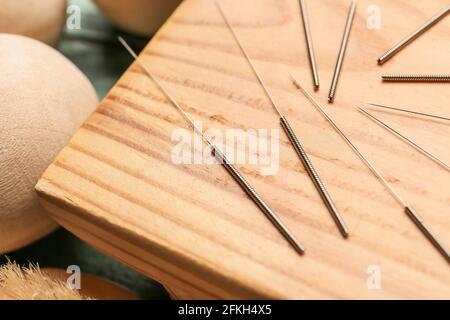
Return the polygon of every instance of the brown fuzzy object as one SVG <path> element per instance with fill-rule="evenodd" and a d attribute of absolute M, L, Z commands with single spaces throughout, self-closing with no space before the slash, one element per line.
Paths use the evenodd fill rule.
<path fill-rule="evenodd" d="M 28 268 L 24 267 L 20 267 L 16 262 L 10 262 L 0 267 L 0 300 L 8 300 L 12 299 L 19 300 L 82 300 L 86 299 L 78 291 L 70 289 L 64 282 L 50 278 L 42 273 L 39 267 L 31 264 Z"/>

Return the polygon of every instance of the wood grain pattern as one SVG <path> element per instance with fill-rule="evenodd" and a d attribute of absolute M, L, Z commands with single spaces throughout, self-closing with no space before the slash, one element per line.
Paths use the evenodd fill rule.
<path fill-rule="evenodd" d="M 59 223 L 101 250 L 163 283 L 180 298 L 450 298 L 450 269 L 446 262 L 417 229 L 382 186 L 290 82 L 288 72 L 296 74 L 304 84 L 312 84 L 297 0 L 224 0 L 223 5 L 264 78 L 295 129 L 347 223 L 351 234 L 348 240 L 342 239 L 320 198 L 284 134 L 280 133 L 280 170 L 276 176 L 261 177 L 258 166 L 238 165 L 248 180 L 271 205 L 306 247 L 308 253 L 302 258 L 296 254 L 220 165 L 175 165 L 170 161 L 172 131 L 187 124 L 134 63 L 42 177 L 36 188 L 45 206 Z M 450 19 L 444 20 L 382 67 L 377 66 L 376 58 L 405 35 L 441 9 L 448 1 L 415 1 L 360 0 L 335 103 L 326 109 L 401 193 L 421 214 L 446 243 L 450 245 L 450 180 L 447 172 L 358 113 L 355 107 L 370 101 L 411 107 L 424 112 L 448 113 L 449 86 L 444 84 L 381 84 L 380 74 L 392 72 L 439 72 L 448 66 Z M 207 128 L 278 128 L 278 119 L 212 2 L 205 0 L 185 0 L 140 56 L 195 119 L 201 120 Z M 322 88 L 315 96 L 325 104 L 348 8 L 349 1 L 322 0 L 308 2 Z M 441 157 L 450 161 L 449 126 L 442 122 L 425 121 L 414 117 L 376 111 L 379 117 L 393 124 Z M 373 264 L 381 268 L 382 290 L 369 290 L 367 286 L 367 268 Z M 382 9 L 382 30 L 367 29 L 368 7 L 375 4 Z"/>

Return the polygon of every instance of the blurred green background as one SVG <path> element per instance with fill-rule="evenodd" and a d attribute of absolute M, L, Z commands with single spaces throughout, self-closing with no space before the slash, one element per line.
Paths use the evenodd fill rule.
<path fill-rule="evenodd" d="M 121 35 L 139 52 L 148 42 L 149 38 L 141 38 L 130 35 L 114 28 L 110 23 L 89 0 L 71 0 L 68 4 L 77 4 L 81 9 L 81 27 L 78 31 L 66 29 L 59 45 L 59 50 L 82 70 L 94 85 L 100 99 L 102 99 L 130 64 L 132 59 L 117 41 L 117 36 Z M 99 252 L 61 228 L 45 238 L 32 245 L 7 255 L 12 260 L 22 265 L 26 265 L 30 262 L 39 264 L 40 268 L 53 267 L 66 269 L 70 265 L 78 265 L 83 272 L 97 275 L 115 282 L 129 289 L 144 299 L 169 299 L 168 294 L 160 284 L 140 274 L 120 263 Z M 0 258 L 0 264 L 6 263 L 6 256 Z"/>

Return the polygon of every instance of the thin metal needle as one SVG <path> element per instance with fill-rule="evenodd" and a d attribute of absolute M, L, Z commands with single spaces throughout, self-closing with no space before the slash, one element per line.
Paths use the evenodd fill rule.
<path fill-rule="evenodd" d="M 370 119 L 380 126 L 392 133 L 399 138 L 409 144 L 417 150 L 441 166 L 448 171 L 450 171 L 450 166 L 442 160 L 416 143 L 393 128 L 378 118 L 371 114 L 366 110 L 362 108 L 358 108 L 358 110 Z"/>
<path fill-rule="evenodd" d="M 160 90 L 177 110 L 181 113 L 184 118 L 197 134 L 201 136 L 204 141 L 210 146 L 213 154 L 219 161 L 233 178 L 242 188 L 289 243 L 300 255 L 304 254 L 304 248 L 296 239 L 276 214 L 265 202 L 227 158 L 204 134 L 195 124 L 189 116 L 172 96 L 168 92 L 159 80 L 155 78 L 149 68 L 142 62 L 134 51 L 126 42 L 123 38 L 119 37 L 119 40 L 126 49 L 147 75 L 157 86 Z"/>
<path fill-rule="evenodd" d="M 404 211 L 408 216 L 427 238 L 444 257 L 450 264 L 450 253 L 443 242 L 436 236 L 425 222 L 415 210 L 403 200 L 401 196 L 397 192 L 367 158 L 353 143 L 336 124 L 320 105 L 304 88 L 291 74 L 291 76 L 293 83 L 308 99 L 341 137 L 369 169 L 374 175 L 378 179 L 394 198 L 404 209 Z"/>
<path fill-rule="evenodd" d="M 313 78 L 313 82 L 314 90 L 318 90 L 320 86 L 318 73 L 315 56 L 313 43 L 312 36 L 310 29 L 310 25 L 305 0 L 300 0 L 300 6 L 305 35 L 307 44 L 309 61 Z"/>
<path fill-rule="evenodd" d="M 367 103 L 370 105 L 381 108 L 393 110 L 406 113 L 414 114 L 422 116 L 434 118 L 443 120 L 447 120 L 450 121 L 450 117 L 447 117 L 425 113 L 415 111 L 404 109 L 393 107 L 388 106 L 379 104 L 371 103 Z"/>
<path fill-rule="evenodd" d="M 242 44 L 230 22 L 218 1 L 215 2 L 215 3 L 225 23 L 233 36 L 241 51 L 245 57 L 253 71 L 257 79 L 261 85 L 265 93 L 269 99 L 271 103 L 280 117 L 284 117 L 283 116 L 273 97 L 269 91 L 266 87 L 264 82 L 257 71 L 257 70 L 250 57 L 246 50 Z"/>
<path fill-rule="evenodd" d="M 447 15 L 450 11 L 450 5 L 447 5 L 444 10 L 439 13 L 426 22 L 425 24 L 402 40 L 396 45 L 381 56 L 378 60 L 378 64 L 383 64 L 390 59 L 400 51 L 437 23 Z"/>
<path fill-rule="evenodd" d="M 349 39 L 351 29 L 354 18 L 354 16 L 356 9 L 356 0 L 352 0 L 351 6 L 349 10 L 348 16 L 344 32 L 338 57 L 335 69 L 331 86 L 328 97 L 328 101 L 333 104 L 335 95 L 336 94 L 337 86 L 341 71 L 344 59 L 345 54 Z"/>
<path fill-rule="evenodd" d="M 244 47 L 237 36 L 227 17 L 218 2 L 216 2 L 217 7 L 223 18 L 228 28 L 231 32 L 234 38 L 252 69 L 264 91 L 268 97 L 272 105 L 280 117 L 280 124 L 287 135 L 294 149 L 298 155 L 310 177 L 338 228 L 343 237 L 348 237 L 349 232 L 344 220 L 338 210 L 315 169 L 307 154 L 285 116 L 281 112 L 273 97 L 262 79 Z"/>
<path fill-rule="evenodd" d="M 406 206 L 406 203 L 402 199 L 398 193 L 394 190 L 384 178 L 375 168 L 370 162 L 359 150 L 347 137 L 336 124 L 320 105 L 303 87 L 298 80 L 297 81 L 291 73 L 290 75 L 294 85 L 304 94 L 313 105 L 322 115 L 330 124 L 334 129 L 360 158 L 367 166 L 372 172 L 383 184 L 392 195 L 402 206 Z"/>

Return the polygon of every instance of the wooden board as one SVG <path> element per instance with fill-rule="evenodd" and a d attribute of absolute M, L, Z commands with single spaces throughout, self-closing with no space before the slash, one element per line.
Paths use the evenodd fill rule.
<path fill-rule="evenodd" d="M 342 238 L 284 134 L 280 133 L 280 169 L 276 176 L 262 176 L 256 165 L 237 165 L 245 176 L 274 209 L 308 250 L 303 258 L 295 253 L 220 165 L 174 165 L 171 160 L 173 130 L 187 126 L 178 112 L 165 101 L 153 83 L 133 64 L 45 173 L 36 188 L 50 214 L 61 224 L 92 245 L 166 285 L 175 296 L 183 298 L 450 298 L 450 268 L 443 258 L 422 235 L 382 186 L 290 82 L 287 74 L 292 71 L 305 84 L 312 87 L 297 0 L 223 0 L 223 6 L 279 104 L 288 116 L 347 223 L 351 234 L 347 241 Z M 450 19 L 444 20 L 382 67 L 376 65 L 377 57 L 447 4 L 447 0 L 421 1 L 363 0 L 359 3 L 335 103 L 327 107 L 328 111 L 400 192 L 423 216 L 445 243 L 450 244 L 450 174 L 358 113 L 356 107 L 370 101 L 410 107 L 421 111 L 449 115 L 450 86 L 444 84 L 381 84 L 380 75 L 386 72 L 442 72 L 449 69 Z M 207 0 L 185 0 L 140 56 L 195 119 L 203 121 L 204 128 L 270 128 L 279 128 L 277 117 L 212 2 Z M 350 1 L 322 0 L 308 2 L 322 88 L 314 95 L 325 104 Z M 449 124 L 390 113 L 373 112 L 450 162 Z M 372 30 L 367 27 L 368 7 L 376 4 L 381 10 L 382 30 Z M 381 289 L 373 290 L 366 285 L 373 267 L 381 272 Z"/>

